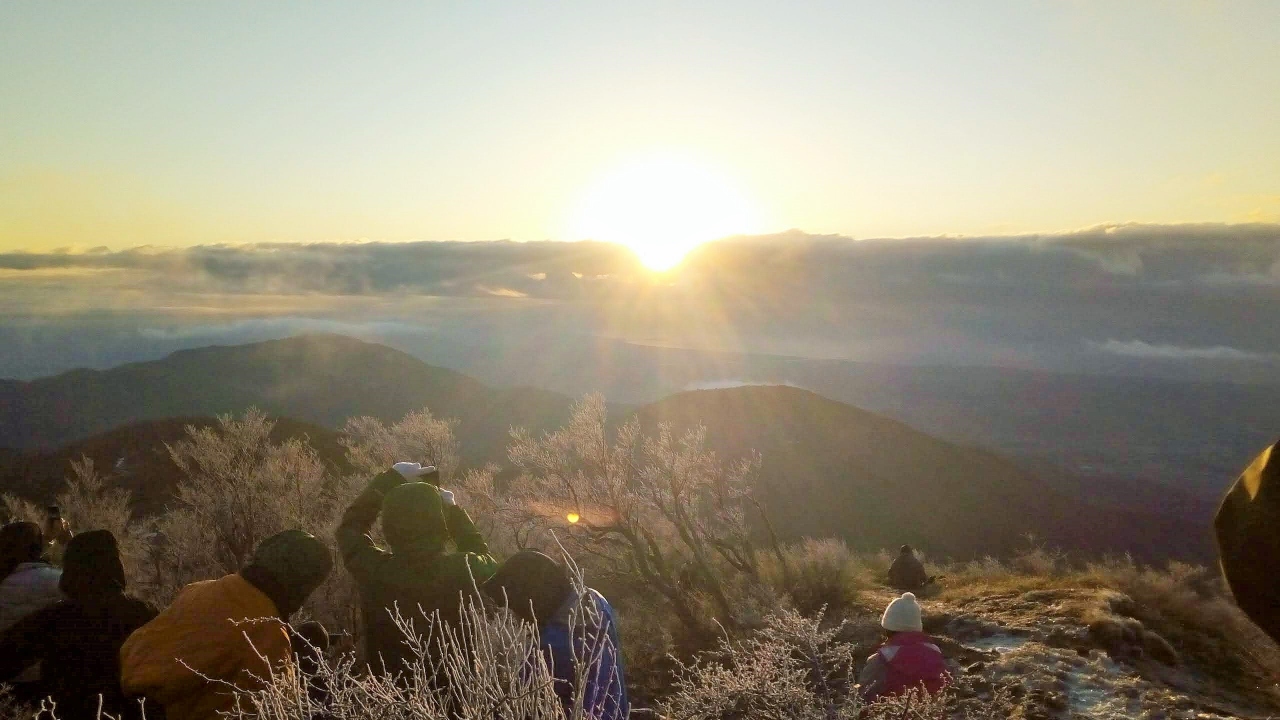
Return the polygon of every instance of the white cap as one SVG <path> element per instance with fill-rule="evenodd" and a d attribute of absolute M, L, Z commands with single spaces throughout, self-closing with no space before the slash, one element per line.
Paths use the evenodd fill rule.
<path fill-rule="evenodd" d="M 881 626 L 886 630 L 893 632 L 923 632 L 921 609 L 914 594 L 908 592 L 888 604 L 881 618 Z"/>

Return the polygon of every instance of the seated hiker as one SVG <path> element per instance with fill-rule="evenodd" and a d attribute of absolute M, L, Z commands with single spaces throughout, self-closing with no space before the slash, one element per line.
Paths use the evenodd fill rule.
<path fill-rule="evenodd" d="M 364 631 L 364 660 L 372 670 L 400 674 L 415 658 L 394 618 L 397 612 L 414 623 L 415 630 L 426 637 L 431 619 L 455 625 L 459 620 L 462 600 L 476 597 L 477 584 L 491 576 L 497 564 L 468 514 L 456 504 L 452 493 L 439 488 L 440 476 L 436 468 L 415 463 L 399 463 L 374 478 L 345 512 L 337 532 L 337 542 L 344 565 L 355 580 L 360 594 Z M 379 548 L 367 534 L 379 516 L 390 550 Z M 447 552 L 446 543 L 452 538 L 457 552 Z M 428 669 L 434 666 L 435 657 L 427 657 Z"/>
<path fill-rule="evenodd" d="M 39 525 L 29 522 L 12 522 L 0 528 L 0 623 L 0 631 L 6 630 L 24 618 L 63 599 L 59 584 L 62 572 L 45 559 L 46 545 L 44 535 Z M 42 696 L 40 667 L 36 665 L 24 670 L 12 683 L 13 695 L 23 701 L 30 701 Z"/>
<path fill-rule="evenodd" d="M 924 588 L 928 583 L 929 579 L 923 564 L 915 554 L 914 549 L 909 545 L 902 545 L 899 554 L 892 563 L 888 573 L 888 577 L 890 586 L 901 591 L 918 591 Z"/>
<path fill-rule="evenodd" d="M 65 550 L 60 586 L 67 598 L 24 618 L 0 636 L 0 681 L 6 681 L 37 662 L 42 666 L 42 693 L 55 702 L 57 716 L 62 720 L 97 720 L 100 705 L 103 713 L 121 719 L 141 717 L 139 704 L 125 699 L 120 689 L 119 651 L 127 636 L 157 615 L 149 604 L 125 594 L 126 580 L 115 536 L 107 530 L 94 530 L 70 539 Z"/>
<path fill-rule="evenodd" d="M 908 592 L 889 603 L 881 618 L 881 624 L 887 639 L 870 659 L 858 678 L 862 697 L 869 702 L 882 698 L 895 696 L 922 688 L 932 694 L 941 691 L 949 682 L 949 675 L 941 650 L 923 630 L 921 609 L 915 596 Z"/>
<path fill-rule="evenodd" d="M 572 717 L 578 682 L 582 683 L 582 717 L 594 720 L 624 720 L 629 714 L 629 704 L 619 643 L 617 624 L 613 609 L 601 594 L 590 588 L 579 590 L 574 585 L 566 568 L 544 553 L 525 550 L 508 559 L 482 587 L 483 592 L 497 604 L 504 605 L 519 618 L 537 625 L 541 643 L 556 682 L 555 689 L 565 707 L 566 717 Z M 579 660 L 588 663 L 586 668 L 578 668 Z M 571 615 L 581 609 L 571 624 Z"/>
<path fill-rule="evenodd" d="M 1250 619 L 1275 640 L 1280 641 L 1280 605 L 1276 601 L 1276 578 L 1280 576 L 1280 442 L 1267 448 L 1255 459 L 1230 488 L 1216 514 L 1214 526 L 1222 571 L 1238 605 Z"/>
<path fill-rule="evenodd" d="M 261 541 L 250 561 L 240 572 L 215 580 L 198 582 L 185 586 L 170 606 L 128 638 L 120 652 L 122 688 L 126 695 L 145 697 L 162 705 L 168 720 L 215 720 L 233 708 L 233 689 L 254 690 L 275 672 L 292 672 L 292 648 L 286 621 L 325 579 L 332 568 L 331 552 L 317 537 L 299 530 L 288 530 Z"/>

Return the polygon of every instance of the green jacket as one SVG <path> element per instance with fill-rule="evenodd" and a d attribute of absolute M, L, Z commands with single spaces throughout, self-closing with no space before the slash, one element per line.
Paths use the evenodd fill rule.
<path fill-rule="evenodd" d="M 356 581 L 361 597 L 366 662 L 375 670 L 399 673 L 414 659 L 394 618 L 397 607 L 401 616 L 412 621 L 417 632 L 426 637 L 430 618 L 437 617 L 445 623 L 458 623 L 460 603 L 467 598 L 478 598 L 476 587 L 496 571 L 497 561 L 490 555 L 487 544 L 466 512 L 456 505 L 443 505 L 437 486 L 419 482 L 407 483 L 394 469 L 375 477 L 344 513 L 336 538 L 344 565 Z M 390 550 L 379 548 L 367 534 L 381 513 Z M 445 545 L 451 538 L 457 550 L 449 553 Z"/>

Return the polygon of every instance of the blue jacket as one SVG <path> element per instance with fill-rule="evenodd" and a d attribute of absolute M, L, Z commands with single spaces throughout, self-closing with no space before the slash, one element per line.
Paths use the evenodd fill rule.
<path fill-rule="evenodd" d="M 580 677 L 585 684 L 583 696 L 584 717 L 593 720 L 626 720 L 630 709 L 626 686 L 624 664 L 621 656 L 616 616 L 612 607 L 600 593 L 588 587 L 584 600 L 594 605 L 596 613 L 584 613 L 588 627 L 575 627 L 571 636 L 569 618 L 578 598 L 572 594 L 541 631 L 540 640 L 555 678 L 555 689 L 566 709 L 566 716 L 571 715 L 576 684 Z M 575 657 L 591 659 L 592 665 L 583 673 L 576 672 Z M 598 622 L 591 622 L 593 615 L 598 617 Z"/>

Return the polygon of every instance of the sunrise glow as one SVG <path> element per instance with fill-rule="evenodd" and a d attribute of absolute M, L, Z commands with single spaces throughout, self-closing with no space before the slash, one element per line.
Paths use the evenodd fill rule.
<path fill-rule="evenodd" d="M 759 212 L 730 179 L 702 163 L 674 154 L 653 154 L 625 163 L 605 174 L 588 189 L 573 216 L 570 232 L 573 237 L 618 243 L 630 247 L 647 267 L 660 272 L 676 266 L 690 250 L 702 243 L 732 235 L 761 231 Z"/>

